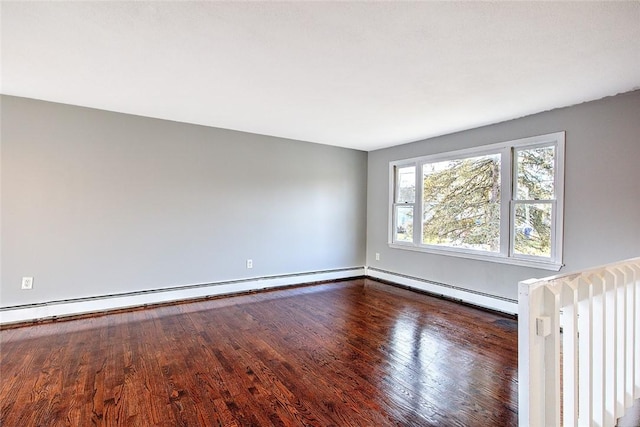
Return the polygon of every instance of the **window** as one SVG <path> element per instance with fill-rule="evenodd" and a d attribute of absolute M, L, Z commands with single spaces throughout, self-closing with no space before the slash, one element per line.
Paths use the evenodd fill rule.
<path fill-rule="evenodd" d="M 500 252 L 500 174 L 501 158 L 499 154 L 486 154 L 462 159 L 440 161 L 432 163 L 423 163 L 422 168 L 423 178 L 422 182 L 423 192 L 422 243 L 426 245 L 433 245 L 493 252 Z"/>
<path fill-rule="evenodd" d="M 413 215 L 415 207 L 415 184 L 416 180 L 415 176 L 416 170 L 415 166 L 410 166 L 406 167 L 397 167 L 394 210 L 395 216 L 394 240 L 401 242 L 413 242 Z"/>
<path fill-rule="evenodd" d="M 390 245 L 399 248 L 447 254 L 557 270 L 562 266 L 562 207 L 564 151 L 564 132 L 551 134 L 465 150 L 399 161 L 390 163 L 391 210 L 390 215 Z"/>

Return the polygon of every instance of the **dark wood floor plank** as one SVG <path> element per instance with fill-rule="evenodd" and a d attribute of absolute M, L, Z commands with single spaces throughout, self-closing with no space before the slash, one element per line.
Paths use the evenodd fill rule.
<path fill-rule="evenodd" d="M 355 280 L 195 302 L 0 331 L 0 426 L 12 426 L 247 426 L 517 426 L 517 321 L 503 316 L 367 280 Z"/>

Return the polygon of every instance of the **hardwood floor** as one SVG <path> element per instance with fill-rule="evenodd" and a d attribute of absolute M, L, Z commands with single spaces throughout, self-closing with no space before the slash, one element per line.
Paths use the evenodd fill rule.
<path fill-rule="evenodd" d="M 5 426 L 256 426 L 517 426 L 517 325 L 513 319 L 361 278 L 356 280 L 189 303 L 0 331 L 0 425 Z"/>

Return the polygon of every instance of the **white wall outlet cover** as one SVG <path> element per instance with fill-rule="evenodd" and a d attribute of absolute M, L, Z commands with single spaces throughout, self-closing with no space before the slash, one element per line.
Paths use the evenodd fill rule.
<path fill-rule="evenodd" d="M 251 259 L 247 259 L 246 264 L 246 268 L 249 269 L 253 268 L 253 261 Z"/>
<path fill-rule="evenodd" d="M 24 277 L 22 278 L 21 289 L 32 289 L 33 285 L 33 277 Z"/>

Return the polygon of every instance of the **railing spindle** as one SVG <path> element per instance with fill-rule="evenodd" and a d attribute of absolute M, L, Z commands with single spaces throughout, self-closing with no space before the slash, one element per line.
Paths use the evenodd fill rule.
<path fill-rule="evenodd" d="M 521 282 L 519 288 L 519 352 L 520 425 L 531 427 L 545 426 L 550 427 L 559 426 L 561 418 L 565 426 L 613 427 L 626 410 L 640 397 L 640 257 L 583 272 L 537 280 L 533 279 Z M 561 373 L 563 379 L 561 400 L 560 382 Z M 563 358 L 560 364 L 560 350 Z"/>

